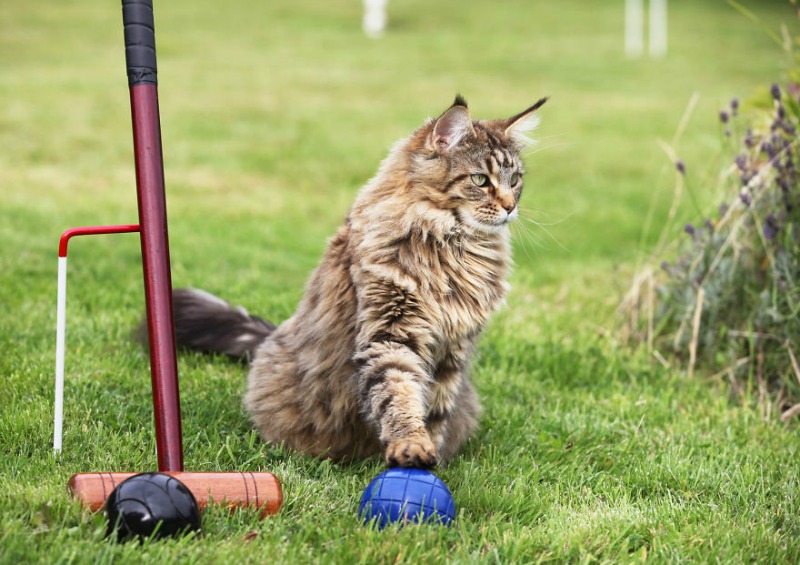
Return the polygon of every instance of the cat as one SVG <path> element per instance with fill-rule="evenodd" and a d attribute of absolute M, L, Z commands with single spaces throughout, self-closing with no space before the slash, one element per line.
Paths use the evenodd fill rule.
<path fill-rule="evenodd" d="M 481 405 L 468 373 L 477 340 L 490 315 L 504 300 L 510 263 L 509 223 L 518 217 L 524 170 L 520 154 L 530 141 L 526 135 L 538 124 L 537 110 L 547 98 L 509 119 L 473 121 L 465 101 L 459 94 L 450 108 L 395 145 L 375 175 L 359 193 L 343 225 L 330 242 L 293 316 L 276 326 L 201 290 L 175 289 L 173 300 L 177 344 L 251 360 L 244 405 L 264 440 L 315 456 L 347 461 L 381 454 L 388 466 L 430 468 L 449 461 L 477 428 Z"/>

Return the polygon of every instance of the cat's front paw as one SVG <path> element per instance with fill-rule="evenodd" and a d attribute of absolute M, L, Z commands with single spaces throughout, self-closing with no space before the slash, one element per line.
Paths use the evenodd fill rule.
<path fill-rule="evenodd" d="M 428 436 L 422 437 L 406 438 L 390 443 L 386 450 L 386 464 L 390 467 L 412 467 L 425 469 L 429 469 L 435 467 L 437 463 L 436 448 Z"/>

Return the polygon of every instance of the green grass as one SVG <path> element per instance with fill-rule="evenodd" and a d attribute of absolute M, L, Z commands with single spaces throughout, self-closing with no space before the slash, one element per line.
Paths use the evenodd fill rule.
<path fill-rule="evenodd" d="M 378 42 L 361 36 L 359 2 L 156 2 L 156 17 L 162 122 L 174 284 L 207 288 L 278 322 L 291 314 L 309 274 L 360 185 L 371 176 L 391 143 L 446 107 L 457 90 L 467 96 L 476 118 L 510 115 L 548 94 L 537 149 L 527 159 L 526 214 L 552 233 L 523 221 L 515 230 L 516 267 L 507 308 L 493 320 L 481 345 L 474 377 L 485 407 L 479 435 L 440 476 L 452 489 L 459 513 L 456 527 L 377 532 L 359 526 L 355 514 L 361 491 L 382 466 L 375 460 L 342 467 L 264 446 L 252 432 L 241 406 L 245 370 L 223 360 L 188 354 L 179 359 L 186 465 L 190 470 L 270 470 L 284 485 L 285 506 L 279 515 L 260 522 L 252 512 L 205 514 L 202 537 L 143 544 L 116 544 L 104 539 L 104 518 L 86 513 L 66 496 L 68 476 L 80 471 L 149 470 L 156 468 L 147 356 L 129 337 L 143 309 L 138 239 L 132 235 L 75 239 L 71 245 L 64 453 L 57 459 L 51 454 L 57 240 L 68 226 L 136 222 L 130 119 L 119 6 L 82 0 L 31 2 L 6 0 L 0 8 L 0 380 L 0 562 L 362 562 L 799 562 L 800 508 L 797 425 L 762 419 L 756 407 L 731 401 L 725 382 L 668 370 L 619 344 L 614 311 L 630 273 L 655 242 L 671 201 L 672 166 L 656 140 L 670 141 L 694 92 L 700 101 L 675 149 L 689 166 L 700 206 L 715 207 L 719 195 L 708 192 L 724 164 L 716 110 L 781 76 L 781 53 L 759 29 L 722 1 L 675 0 L 670 3 L 670 54 L 663 61 L 628 61 L 622 55 L 622 2 L 392 1 L 390 32 Z M 748 3 L 768 25 L 797 25 L 784 1 Z M 650 209 L 654 227 L 642 233 Z M 686 205 L 678 219 L 697 215 Z"/>

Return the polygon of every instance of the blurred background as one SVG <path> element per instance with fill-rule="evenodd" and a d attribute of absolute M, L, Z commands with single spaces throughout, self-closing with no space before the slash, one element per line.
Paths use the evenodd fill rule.
<path fill-rule="evenodd" d="M 508 117 L 547 95 L 536 147 L 528 154 L 524 215 L 542 226 L 523 221 L 515 228 L 518 268 L 514 279 L 523 292 L 552 293 L 593 282 L 578 293 L 585 307 L 604 296 L 616 301 L 615 269 L 637 260 L 652 247 L 671 201 L 675 166 L 658 141 L 671 145 L 687 167 L 695 202 L 706 207 L 716 202 L 716 178 L 729 161 L 717 112 L 736 96 L 746 105 L 749 97 L 780 77 L 786 65 L 785 55 L 762 27 L 722 0 L 672 0 L 668 7 L 668 52 L 661 58 L 625 56 L 625 2 L 505 0 L 496 2 L 393 0 L 387 4 L 388 24 L 378 39 L 362 31 L 363 6 L 359 0 L 271 2 L 155 1 L 161 115 L 175 285 L 197 285 L 267 309 L 266 314 L 279 319 L 289 315 L 328 238 L 343 219 L 357 190 L 375 171 L 391 144 L 446 108 L 458 91 L 468 99 L 474 118 Z M 136 222 L 136 209 L 130 119 L 119 4 L 74 0 L 30 2 L 5 0 L 0 8 L 0 232 L 0 281 L 7 295 L 0 318 L 13 318 L 20 305 L 49 317 L 55 284 L 55 250 L 59 234 L 69 226 Z M 91 285 L 81 302 L 124 301 L 131 316 L 140 309 L 138 288 L 138 245 L 135 236 L 111 236 L 75 246 L 86 282 L 112 276 L 119 286 L 106 290 Z M 766 27 L 795 26 L 797 21 L 787 0 L 744 2 Z M 696 210 L 684 202 L 678 216 L 696 216 Z"/>

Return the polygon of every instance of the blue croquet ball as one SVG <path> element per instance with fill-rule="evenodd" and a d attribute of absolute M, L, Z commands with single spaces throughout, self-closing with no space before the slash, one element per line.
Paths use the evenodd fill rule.
<path fill-rule="evenodd" d="M 414 468 L 392 468 L 380 474 L 369 484 L 361 498 L 359 509 L 359 515 L 365 524 L 374 520 L 380 530 L 390 523 L 423 522 L 432 521 L 448 525 L 455 519 L 456 509 L 451 493 L 445 484 L 431 472 Z"/>
<path fill-rule="evenodd" d="M 119 541 L 131 538 L 155 538 L 172 536 L 200 530 L 201 521 L 200 512 L 195 497 L 187 487 L 177 479 L 168 475 L 159 473 L 143 473 L 131 477 L 120 483 L 112 492 L 104 505 L 108 521 L 107 535 L 116 534 Z"/>

